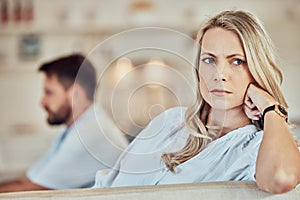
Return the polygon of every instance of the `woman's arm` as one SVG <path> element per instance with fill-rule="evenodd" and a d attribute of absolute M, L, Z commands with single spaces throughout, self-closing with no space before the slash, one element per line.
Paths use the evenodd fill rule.
<path fill-rule="evenodd" d="M 300 183 L 300 154 L 295 141 L 284 118 L 274 111 L 268 111 L 264 117 L 264 132 L 261 144 L 259 150 L 256 165 L 256 181 L 259 188 L 272 193 L 281 193 L 288 192 Z M 245 100 L 246 107 L 245 111 L 248 116 L 251 116 L 250 108 L 251 110 L 255 107 L 263 114 L 264 109 L 272 105 L 277 104 L 273 97 L 263 90 L 252 84 L 251 84 L 248 89 Z M 252 116 L 253 116 L 254 111 L 252 111 Z"/>

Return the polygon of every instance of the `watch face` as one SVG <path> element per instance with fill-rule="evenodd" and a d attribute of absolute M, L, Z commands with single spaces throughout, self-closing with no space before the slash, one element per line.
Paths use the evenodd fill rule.
<path fill-rule="evenodd" d="M 278 105 L 278 109 L 283 115 L 287 116 L 288 112 L 287 114 L 287 110 L 283 107 L 284 106 Z"/>

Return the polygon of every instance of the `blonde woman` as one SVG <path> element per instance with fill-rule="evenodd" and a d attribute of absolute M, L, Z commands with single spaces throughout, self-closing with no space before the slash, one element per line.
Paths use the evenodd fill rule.
<path fill-rule="evenodd" d="M 280 89 L 282 75 L 276 63 L 271 41 L 258 19 L 250 13 L 242 11 L 225 11 L 212 18 L 202 26 L 198 34 L 199 49 L 196 75 L 199 80 L 196 103 L 188 109 L 181 107 L 172 108 L 159 115 L 145 128 L 120 157 L 113 171 L 106 175 L 97 172 L 95 187 L 107 187 L 137 185 L 149 185 L 239 180 L 256 181 L 259 188 L 272 193 L 282 193 L 293 189 L 300 181 L 300 154 L 295 141 L 289 129 L 286 109 L 287 104 Z"/>

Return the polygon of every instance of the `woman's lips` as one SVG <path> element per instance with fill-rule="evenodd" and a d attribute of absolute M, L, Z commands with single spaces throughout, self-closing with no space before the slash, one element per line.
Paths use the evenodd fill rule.
<path fill-rule="evenodd" d="M 220 89 L 214 89 L 209 92 L 217 96 L 222 96 L 227 95 L 233 93 L 228 90 Z"/>

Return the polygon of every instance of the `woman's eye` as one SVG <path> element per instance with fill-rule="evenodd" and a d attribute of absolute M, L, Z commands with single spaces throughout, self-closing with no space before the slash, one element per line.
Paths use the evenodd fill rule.
<path fill-rule="evenodd" d="M 206 58 L 202 59 L 203 62 L 207 64 L 210 64 L 215 62 L 216 61 L 212 58 Z"/>
<path fill-rule="evenodd" d="M 233 59 L 233 64 L 236 65 L 241 65 L 245 64 L 245 61 L 244 61 L 240 59 L 235 59 L 234 61 Z"/>

